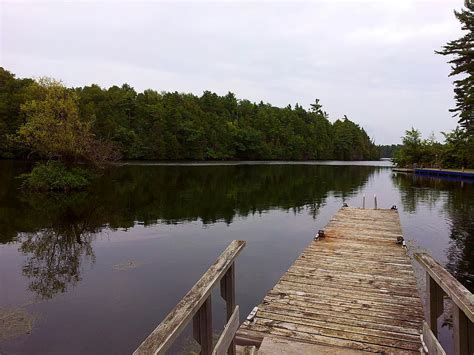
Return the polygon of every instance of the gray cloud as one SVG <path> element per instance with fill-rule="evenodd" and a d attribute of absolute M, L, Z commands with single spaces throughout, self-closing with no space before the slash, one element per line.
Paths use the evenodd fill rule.
<path fill-rule="evenodd" d="M 94 83 L 105 86 L 127 82 L 139 90 L 147 89 L 200 93 L 204 90 L 212 90 L 222 94 L 232 90 L 239 97 L 258 101 L 263 100 L 282 107 L 297 102 L 306 107 L 320 97 L 331 121 L 346 115 L 363 126 L 378 143 L 398 142 L 405 129 L 415 126 L 427 135 L 452 129 L 457 122 L 447 110 L 454 105 L 449 66 L 444 58 L 434 54 L 445 42 L 458 37 L 462 31 L 451 10 L 462 7 L 462 0 L 334 1 L 302 2 L 200 2 L 116 2 L 112 1 L 40 2 L 1 2 L 1 15 L 0 57 L 1 65 L 22 77 L 53 76 L 74 87 Z"/>

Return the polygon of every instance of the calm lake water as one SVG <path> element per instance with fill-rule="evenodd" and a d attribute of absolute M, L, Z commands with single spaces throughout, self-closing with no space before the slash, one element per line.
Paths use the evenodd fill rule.
<path fill-rule="evenodd" d="M 405 238 L 411 251 L 425 250 L 439 261 L 469 289 L 474 292 L 474 183 L 393 174 L 387 162 L 363 162 L 348 164 L 339 162 L 307 163 L 180 164 L 129 164 L 113 168 L 87 192 L 67 195 L 43 195 L 20 192 L 16 176 L 31 169 L 30 163 L 0 160 L 0 354 L 130 354 L 191 287 L 232 240 L 243 239 L 248 243 L 236 263 L 236 296 L 243 318 L 257 305 L 313 237 L 345 202 L 352 206 L 362 207 L 362 194 L 367 194 L 367 207 L 373 207 L 373 194 L 377 194 L 379 208 L 398 206 Z M 216 293 L 212 300 L 216 332 L 223 325 L 224 305 Z M 188 352 L 192 347 L 188 328 L 172 352 Z M 1 329 L 1 317 L 12 323 L 9 332 Z M 449 335 L 444 335 L 442 342 L 449 343 Z"/>

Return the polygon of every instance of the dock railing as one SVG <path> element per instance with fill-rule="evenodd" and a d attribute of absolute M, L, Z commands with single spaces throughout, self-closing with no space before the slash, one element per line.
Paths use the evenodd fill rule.
<path fill-rule="evenodd" d="M 447 295 L 453 302 L 453 324 L 454 346 L 454 354 L 469 355 L 474 354 L 474 295 L 462 285 L 446 270 L 431 257 L 425 253 L 417 253 L 415 256 L 416 260 L 423 266 L 426 271 L 427 300 L 428 312 L 428 319 L 423 325 L 423 340 L 427 348 L 429 354 L 443 354 L 445 353 L 437 339 L 438 331 L 437 323 L 439 316 L 444 312 L 444 306 L 443 297 Z"/>
<path fill-rule="evenodd" d="M 235 305 L 235 280 L 234 261 L 245 245 L 246 241 L 234 240 L 211 266 L 201 278 L 174 308 L 170 312 L 167 316 L 140 345 L 134 352 L 133 355 L 152 354 L 165 354 L 189 322 L 193 320 L 193 337 L 201 346 L 201 354 L 235 354 L 234 335 L 239 326 L 239 307 Z M 215 347 L 213 349 L 211 294 L 212 290 L 220 280 L 221 297 L 226 301 L 227 323 Z"/>

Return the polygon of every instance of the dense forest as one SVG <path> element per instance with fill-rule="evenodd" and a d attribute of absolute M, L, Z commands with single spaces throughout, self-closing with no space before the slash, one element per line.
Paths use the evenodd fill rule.
<path fill-rule="evenodd" d="M 61 131 L 63 136 L 55 143 L 36 149 L 38 145 L 24 143 L 29 140 L 39 142 L 45 135 L 54 138 L 55 132 L 48 132 L 48 127 L 56 122 L 49 121 L 45 116 L 53 116 L 56 121 L 73 121 L 65 126 L 78 127 L 83 131 L 88 128 L 97 141 L 109 142 L 122 159 L 179 160 L 320 160 L 327 159 L 352 160 L 379 159 L 379 151 L 364 130 L 346 117 L 331 123 L 318 100 L 307 110 L 298 104 L 281 108 L 262 102 L 256 103 L 243 99 L 237 99 L 233 93 L 221 96 L 207 90 L 200 96 L 175 92 L 160 92 L 149 90 L 138 93 L 128 84 L 103 88 L 95 84 L 78 88 L 59 88 L 40 80 L 19 79 L 7 70 L 0 68 L 0 158 L 54 158 L 60 160 L 66 149 L 57 150 L 58 145 L 69 143 L 64 139 L 70 132 Z M 90 151 L 86 146 L 81 152 Z"/>

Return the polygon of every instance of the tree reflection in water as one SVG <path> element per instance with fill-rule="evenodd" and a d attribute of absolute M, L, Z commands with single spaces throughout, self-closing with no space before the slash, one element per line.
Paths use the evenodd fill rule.
<path fill-rule="evenodd" d="M 446 210 L 450 210 L 451 222 L 451 228 L 450 237 L 451 241 L 450 246 L 447 252 L 448 262 L 447 267 L 448 271 L 452 274 L 472 292 L 474 293 L 474 202 L 474 196 L 473 189 L 462 188 L 449 195 L 446 204 Z"/>
<path fill-rule="evenodd" d="M 60 233 L 53 230 L 47 230 L 28 235 L 22 243 L 20 250 L 29 256 L 27 261 L 23 267 L 23 274 L 32 280 L 28 288 L 42 298 L 52 298 L 55 294 L 64 292 L 69 284 L 75 285 L 80 279 L 80 269 L 82 258 L 87 257 L 94 262 L 94 256 L 91 241 L 92 238 L 90 234 L 81 234 L 75 231 L 73 226 L 71 232 Z"/>
<path fill-rule="evenodd" d="M 29 289 L 37 294 L 40 298 L 45 299 L 51 298 L 55 295 L 66 291 L 68 285 L 74 285 L 80 280 L 81 264 L 84 259 L 94 263 L 95 258 L 91 242 L 97 227 L 93 227 L 92 219 L 95 210 L 89 205 L 87 193 L 75 193 L 68 195 L 53 195 L 31 194 L 24 195 L 36 213 L 41 214 L 46 218 L 44 227 L 36 232 L 20 233 L 21 244 L 20 250 L 28 256 L 22 270 L 24 275 L 31 280 Z"/>
<path fill-rule="evenodd" d="M 472 292 L 474 291 L 474 183 L 470 182 L 455 181 L 436 178 L 422 177 L 413 175 L 393 174 L 393 180 L 400 190 L 402 202 L 405 211 L 413 213 L 423 204 L 429 208 L 433 208 L 437 203 L 448 218 L 450 226 L 450 241 L 448 249 L 446 253 L 448 261 L 446 265 L 447 270 Z"/>
<path fill-rule="evenodd" d="M 107 172 L 88 192 L 67 194 L 42 194 L 20 193 L 12 184 L 11 176 L 15 174 L 12 166 L 0 173 L 0 201 L 6 208 L 0 210 L 0 242 L 21 241 L 20 250 L 28 256 L 22 273 L 31 279 L 30 289 L 43 298 L 50 298 L 59 293 L 66 291 L 68 285 L 75 285 L 81 278 L 81 265 L 82 261 L 94 262 L 93 241 L 95 234 L 105 227 L 112 229 L 133 227 L 137 222 L 147 225 L 162 223 L 172 224 L 200 220 L 205 224 L 211 224 L 221 220 L 230 225 L 236 216 L 247 216 L 275 209 L 298 212 L 306 209 L 314 219 L 330 194 L 342 199 L 355 195 L 378 168 L 366 166 L 355 167 L 345 166 L 287 165 L 169 166 L 151 166 L 129 165 L 115 168 Z M 7 188 L 2 189 L 2 178 L 6 183 Z M 7 166 L 12 163 L 0 162 Z"/>

